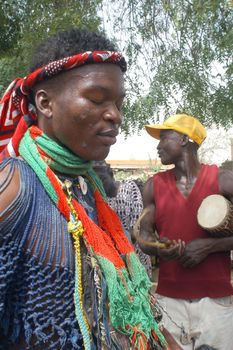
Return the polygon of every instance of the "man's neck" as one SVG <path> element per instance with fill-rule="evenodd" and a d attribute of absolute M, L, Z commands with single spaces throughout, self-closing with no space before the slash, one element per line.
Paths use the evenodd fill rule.
<path fill-rule="evenodd" d="M 175 165 L 174 171 L 177 185 L 178 189 L 182 192 L 184 196 L 188 196 L 192 190 L 197 178 L 201 167 L 201 163 L 199 162 L 197 158 L 192 157 L 188 157 L 190 158 L 184 159 L 176 164 Z"/>
<path fill-rule="evenodd" d="M 179 181 L 179 180 L 181 177 L 190 178 L 194 178 L 198 176 L 199 171 L 201 167 L 201 163 L 199 161 L 197 156 L 188 155 L 184 154 L 183 156 L 175 165 L 174 171 L 176 179 Z"/>

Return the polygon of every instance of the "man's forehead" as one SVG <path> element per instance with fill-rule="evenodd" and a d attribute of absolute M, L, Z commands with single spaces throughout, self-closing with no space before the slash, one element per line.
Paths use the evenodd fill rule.
<path fill-rule="evenodd" d="M 182 134 L 172 129 L 162 129 L 160 132 L 160 136 L 163 135 L 179 135 Z"/>
<path fill-rule="evenodd" d="M 62 72 L 59 74 L 47 80 L 41 82 L 35 86 L 34 91 L 38 90 L 42 88 L 47 89 L 56 93 L 62 90 L 69 88 L 84 88 L 98 90 L 103 92 L 116 91 L 121 97 L 125 97 L 124 77 L 120 67 L 115 64 L 107 63 L 99 63 L 97 64 L 90 64 L 85 66 L 74 68 L 70 70 Z"/>
<path fill-rule="evenodd" d="M 124 76 L 119 66 L 109 63 L 102 63 L 98 64 L 91 64 L 73 69 L 58 75 L 58 79 L 65 83 L 73 83 L 75 84 L 80 82 L 81 84 L 95 88 L 104 89 L 108 89 L 110 85 L 118 86 L 122 90 L 122 94 L 125 95 L 124 88 Z"/>
<path fill-rule="evenodd" d="M 69 74 L 70 76 L 74 76 L 86 78 L 91 77 L 94 75 L 96 77 L 102 77 L 109 74 L 113 74 L 113 72 L 116 76 L 123 77 L 123 73 L 120 67 L 115 64 L 111 63 L 100 63 L 96 64 L 89 64 L 79 67 L 73 69 L 66 72 L 65 73 L 65 74 Z"/>

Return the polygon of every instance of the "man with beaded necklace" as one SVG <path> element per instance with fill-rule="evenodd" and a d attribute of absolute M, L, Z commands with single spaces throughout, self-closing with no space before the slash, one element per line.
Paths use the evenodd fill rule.
<path fill-rule="evenodd" d="M 8 88 L 0 102 L 0 282 L 0 349 L 31 349 L 35 350 L 48 349 L 167 349 L 168 345 L 155 320 L 155 310 L 150 294 L 151 283 L 133 250 L 132 245 L 125 236 L 118 218 L 105 202 L 105 194 L 101 183 L 92 168 L 91 160 L 102 160 L 107 156 L 111 145 L 115 143 L 121 121 L 121 108 L 125 94 L 123 76 L 126 69 L 126 63 L 122 55 L 116 51 L 114 45 L 105 38 L 103 34 L 73 29 L 58 34 L 41 44 L 34 56 L 31 72 L 23 79 L 17 78 Z"/>

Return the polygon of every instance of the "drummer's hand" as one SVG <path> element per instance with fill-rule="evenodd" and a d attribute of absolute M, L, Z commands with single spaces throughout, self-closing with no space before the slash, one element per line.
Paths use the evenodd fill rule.
<path fill-rule="evenodd" d="M 179 239 L 180 240 L 170 240 L 167 238 L 164 237 L 160 239 L 161 244 L 162 243 L 164 243 L 168 246 L 165 248 L 158 248 L 157 253 L 158 257 L 164 260 L 172 260 L 179 259 L 182 255 L 184 251 L 185 247 L 185 243 Z"/>
<path fill-rule="evenodd" d="M 197 239 L 185 244 L 186 245 L 183 254 L 180 256 L 179 261 L 183 266 L 187 268 L 191 268 L 197 265 L 203 260 L 207 257 L 210 252 L 210 240 L 208 239 Z"/>

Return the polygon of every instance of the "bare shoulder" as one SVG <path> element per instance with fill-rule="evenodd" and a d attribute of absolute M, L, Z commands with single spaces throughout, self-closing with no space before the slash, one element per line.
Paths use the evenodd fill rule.
<path fill-rule="evenodd" d="M 153 181 L 153 177 L 150 177 L 146 182 L 143 189 L 143 199 L 144 207 L 146 207 L 151 204 L 154 204 L 154 190 Z"/>
<path fill-rule="evenodd" d="M 20 188 L 20 177 L 19 172 L 17 167 L 10 163 L 0 170 L 0 215 L 5 209 L 9 207 L 9 206 L 14 200 L 16 198 Z"/>
<path fill-rule="evenodd" d="M 218 177 L 219 183 L 219 190 L 222 195 L 228 198 L 233 202 L 233 171 L 226 169 L 219 169 L 219 179 Z"/>

